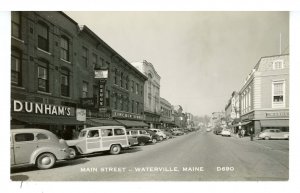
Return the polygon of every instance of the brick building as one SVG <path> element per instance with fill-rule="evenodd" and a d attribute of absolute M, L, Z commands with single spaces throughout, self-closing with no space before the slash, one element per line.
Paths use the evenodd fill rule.
<path fill-rule="evenodd" d="M 142 88 L 147 78 L 117 53 L 86 26 L 81 27 L 72 19 L 62 12 L 12 12 L 11 57 L 11 128 L 24 127 L 36 127 L 48 129 L 67 139 L 72 138 L 72 132 L 85 126 L 96 125 L 118 124 L 128 126 L 136 125 L 141 126 L 147 126 L 143 122 L 143 105 L 144 93 L 132 86 L 132 82 Z M 100 93 L 100 87 L 99 80 L 95 79 L 95 71 L 99 68 L 108 69 L 108 77 L 104 88 L 104 92 Z M 103 109 L 99 107 L 100 100 L 105 100 Z"/>
<path fill-rule="evenodd" d="M 174 119 L 174 117 L 172 113 L 172 107 L 171 103 L 166 100 L 167 99 L 161 98 L 160 99 L 160 103 L 161 111 L 160 118 L 161 128 L 171 128 L 175 126 Z"/>

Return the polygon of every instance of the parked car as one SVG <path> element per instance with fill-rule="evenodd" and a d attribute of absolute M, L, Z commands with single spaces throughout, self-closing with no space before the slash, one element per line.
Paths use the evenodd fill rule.
<path fill-rule="evenodd" d="M 130 131 L 125 132 L 127 133 L 127 135 L 128 141 L 130 146 L 138 145 L 138 141 L 137 136 L 134 136 L 130 135 Z"/>
<path fill-rule="evenodd" d="M 137 144 L 141 146 L 146 145 L 144 144 L 150 143 L 152 142 L 152 138 L 150 134 L 145 131 L 147 130 L 141 129 L 128 129 L 127 131 L 127 135 L 131 136 L 137 139 Z"/>
<path fill-rule="evenodd" d="M 80 133 L 78 139 L 72 140 L 65 140 L 71 149 L 71 155 L 73 159 L 76 155 L 81 154 L 91 154 L 89 153 L 108 151 L 113 155 L 119 154 L 123 148 L 124 149 L 130 147 L 130 146 L 126 132 L 125 127 L 121 126 L 100 126 L 96 127 L 91 127 L 83 129 Z"/>
<path fill-rule="evenodd" d="M 206 128 L 206 131 L 209 132 L 213 129 L 210 128 Z"/>
<path fill-rule="evenodd" d="M 171 130 L 169 129 L 161 129 L 162 132 L 166 134 L 168 140 L 169 139 L 174 137 Z"/>
<path fill-rule="evenodd" d="M 51 132 L 47 130 L 34 128 L 24 128 L 20 129 L 13 129 L 10 131 L 11 135 L 11 167 L 25 165 L 34 165 L 40 169 L 47 169 L 52 168 L 55 164 L 57 160 L 62 160 L 70 158 L 70 150 L 67 144 L 63 139 L 59 139 L 56 135 Z"/>
<path fill-rule="evenodd" d="M 180 135 L 184 135 L 184 133 L 180 130 L 176 128 L 173 128 L 172 131 L 172 135 L 179 136 Z"/>
<path fill-rule="evenodd" d="M 156 133 L 159 137 L 159 141 L 163 141 L 162 140 L 167 138 L 166 134 L 159 129 L 157 129 L 151 128 L 153 129 L 148 129 Z"/>
<path fill-rule="evenodd" d="M 161 137 L 155 132 L 151 130 L 146 130 L 147 133 L 149 133 L 152 139 L 152 143 L 156 143 L 158 140 L 159 142 Z"/>
<path fill-rule="evenodd" d="M 223 136 L 227 136 L 230 137 L 231 135 L 231 131 L 228 129 L 223 129 L 220 134 Z"/>
<path fill-rule="evenodd" d="M 284 132 L 279 129 L 267 129 L 263 131 L 258 134 L 258 138 L 261 139 L 269 140 L 270 139 L 289 139 L 289 132 Z"/>

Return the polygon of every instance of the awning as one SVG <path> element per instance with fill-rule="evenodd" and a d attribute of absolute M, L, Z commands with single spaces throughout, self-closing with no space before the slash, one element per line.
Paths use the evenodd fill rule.
<path fill-rule="evenodd" d="M 230 127 L 234 127 L 246 125 L 252 122 L 250 121 L 246 122 L 241 122 L 241 124 L 237 123 L 239 124 L 235 124 Z"/>
<path fill-rule="evenodd" d="M 13 115 L 12 118 L 12 120 L 16 120 L 29 124 L 48 125 L 83 125 L 84 123 L 85 122 L 77 121 L 75 117 L 62 117 L 50 116 L 52 117 L 46 116 L 39 116 L 17 115 Z"/>
<path fill-rule="evenodd" d="M 111 119 L 107 119 L 93 118 L 89 118 L 86 120 L 86 124 L 94 126 L 118 126 L 122 125 L 120 123 L 116 121 Z"/>
<path fill-rule="evenodd" d="M 278 120 L 262 120 L 260 121 L 261 125 L 261 127 L 289 127 L 289 120 L 280 120 L 276 119 Z"/>
<path fill-rule="evenodd" d="M 116 119 L 116 121 L 127 127 L 148 127 L 148 124 L 145 123 L 141 121 L 137 121 L 127 120 Z"/>

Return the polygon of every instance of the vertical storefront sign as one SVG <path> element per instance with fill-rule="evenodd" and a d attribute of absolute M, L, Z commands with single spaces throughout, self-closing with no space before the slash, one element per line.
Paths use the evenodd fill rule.
<path fill-rule="evenodd" d="M 99 108 L 104 108 L 105 106 L 105 101 L 104 103 L 105 97 L 105 81 L 100 81 L 99 84 Z"/>

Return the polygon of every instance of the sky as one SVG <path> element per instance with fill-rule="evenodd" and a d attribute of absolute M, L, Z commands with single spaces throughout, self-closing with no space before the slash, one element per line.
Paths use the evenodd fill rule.
<path fill-rule="evenodd" d="M 160 96 L 166 99 L 173 105 L 181 105 L 184 111 L 200 116 L 207 115 L 217 111 L 224 111 L 225 106 L 230 97 L 232 92 L 240 90 L 247 76 L 261 57 L 280 54 L 280 33 L 281 35 L 281 53 L 289 53 L 289 12 L 193 12 L 189 11 L 183 12 L 112 12 L 89 12 L 64 12 L 81 25 L 86 25 L 102 39 L 129 62 L 146 60 L 153 64 L 161 78 L 160 85 Z"/>

